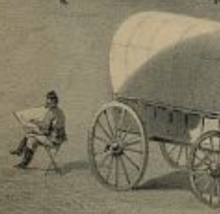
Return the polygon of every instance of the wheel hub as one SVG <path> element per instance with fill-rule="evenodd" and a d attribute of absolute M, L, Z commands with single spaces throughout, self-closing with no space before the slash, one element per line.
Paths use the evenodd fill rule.
<path fill-rule="evenodd" d="M 111 143 L 113 144 L 108 144 L 105 149 L 105 152 L 110 152 L 112 155 L 117 156 L 122 155 L 123 153 L 123 149 L 121 145 L 119 144 L 121 143 L 115 142 Z"/>
<path fill-rule="evenodd" d="M 113 142 L 115 143 L 112 143 L 111 147 L 111 151 L 114 156 L 118 156 L 122 154 L 123 152 L 122 148 L 118 142 Z"/>
<path fill-rule="evenodd" d="M 210 171 L 210 175 L 214 178 L 220 178 L 220 164 L 215 164 L 211 166 Z"/>

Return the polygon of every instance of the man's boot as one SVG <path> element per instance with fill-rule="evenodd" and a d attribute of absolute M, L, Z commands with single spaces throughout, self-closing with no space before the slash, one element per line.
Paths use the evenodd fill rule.
<path fill-rule="evenodd" d="M 28 168 L 27 167 L 30 163 L 33 158 L 34 152 L 32 149 L 28 148 L 26 148 L 24 154 L 23 160 L 18 164 L 17 163 L 16 167 L 24 169 Z"/>
<path fill-rule="evenodd" d="M 14 155 L 18 155 L 18 156 L 22 155 L 26 147 L 27 143 L 27 139 L 25 136 L 22 141 L 21 141 L 16 149 L 10 152 L 10 154 Z"/>

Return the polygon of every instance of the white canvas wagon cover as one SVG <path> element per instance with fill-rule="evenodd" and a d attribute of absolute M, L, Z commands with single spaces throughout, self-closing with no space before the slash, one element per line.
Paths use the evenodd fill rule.
<path fill-rule="evenodd" d="M 118 29 L 113 39 L 110 52 L 110 70 L 113 92 L 125 97 L 139 98 L 148 101 L 157 101 L 175 106 L 213 112 L 220 112 L 220 24 L 212 21 L 167 13 L 159 12 L 144 12 L 129 17 Z"/>

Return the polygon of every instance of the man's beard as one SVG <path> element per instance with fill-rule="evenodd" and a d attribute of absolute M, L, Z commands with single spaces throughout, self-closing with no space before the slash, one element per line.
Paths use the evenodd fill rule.
<path fill-rule="evenodd" d="M 49 108 L 49 104 L 44 104 L 45 109 L 46 108 Z"/>
<path fill-rule="evenodd" d="M 57 106 L 57 104 L 45 104 L 45 108 L 53 108 Z"/>

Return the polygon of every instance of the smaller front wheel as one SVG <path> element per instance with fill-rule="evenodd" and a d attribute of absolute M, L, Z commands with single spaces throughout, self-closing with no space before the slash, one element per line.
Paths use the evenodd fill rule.
<path fill-rule="evenodd" d="M 190 146 L 191 146 L 190 143 L 178 142 L 173 141 L 172 143 L 167 142 L 163 142 L 159 143 L 160 149 L 163 156 L 165 160 L 169 163 L 171 167 L 176 168 L 184 168 L 186 167 L 189 154 Z"/>
<path fill-rule="evenodd" d="M 127 190 L 136 187 L 143 176 L 147 162 L 148 152 L 148 145 L 146 141 L 144 129 L 140 120 L 132 108 L 124 104 L 117 102 L 113 102 L 104 106 L 98 113 L 94 121 L 89 138 L 88 150 L 91 167 L 98 181 L 107 186 L 116 190 Z"/>
<path fill-rule="evenodd" d="M 197 143 L 193 144 L 189 160 L 189 173 L 192 189 L 197 198 L 206 204 L 212 207 L 220 207 L 220 131 L 208 131 L 200 136 L 196 142 Z"/>

